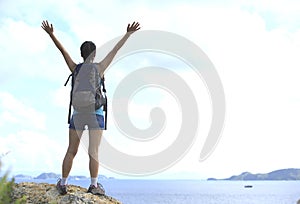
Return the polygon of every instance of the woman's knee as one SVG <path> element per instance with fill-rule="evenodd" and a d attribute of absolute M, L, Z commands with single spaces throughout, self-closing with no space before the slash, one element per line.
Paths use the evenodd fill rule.
<path fill-rule="evenodd" d="M 93 157 L 91 158 L 97 159 L 98 157 L 98 148 L 89 148 L 88 153 L 90 158 Z"/>
<path fill-rule="evenodd" d="M 78 149 L 76 148 L 69 147 L 67 151 L 67 155 L 68 154 L 72 156 L 75 157 L 78 151 Z"/>

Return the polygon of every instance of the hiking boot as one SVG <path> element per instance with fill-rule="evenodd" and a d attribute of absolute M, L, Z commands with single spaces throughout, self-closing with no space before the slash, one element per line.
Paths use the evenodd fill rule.
<path fill-rule="evenodd" d="M 97 187 L 93 185 L 90 185 L 88 190 L 87 193 L 92 193 L 94 195 L 105 195 L 105 191 L 103 187 L 100 183 L 97 183 Z"/>
<path fill-rule="evenodd" d="M 56 188 L 61 196 L 62 195 L 68 194 L 67 193 L 67 189 L 66 185 L 61 185 L 61 179 L 59 179 L 57 183 Z"/>

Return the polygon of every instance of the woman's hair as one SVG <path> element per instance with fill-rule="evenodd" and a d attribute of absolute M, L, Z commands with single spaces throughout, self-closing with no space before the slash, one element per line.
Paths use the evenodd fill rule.
<path fill-rule="evenodd" d="M 83 58 L 85 60 L 90 57 L 91 57 L 91 55 L 94 51 L 95 53 L 96 47 L 96 46 L 93 42 L 89 41 L 85 41 L 81 46 L 80 48 L 81 54 L 81 55 Z"/>

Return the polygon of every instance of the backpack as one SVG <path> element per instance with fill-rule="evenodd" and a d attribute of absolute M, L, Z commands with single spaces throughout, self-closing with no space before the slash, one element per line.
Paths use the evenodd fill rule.
<path fill-rule="evenodd" d="M 103 106 L 103 111 L 105 111 L 105 131 L 107 127 L 107 102 L 106 91 L 104 81 L 104 75 L 101 79 L 96 64 L 90 63 L 82 63 L 77 65 L 75 69 L 69 76 L 67 80 L 64 85 L 66 86 L 71 76 L 72 78 L 72 82 L 71 86 L 70 99 L 68 119 L 68 123 L 70 123 L 71 111 L 71 107 L 72 105 L 75 111 L 88 113 L 88 112 L 92 113 Z M 102 85 L 102 91 L 100 90 Z"/>

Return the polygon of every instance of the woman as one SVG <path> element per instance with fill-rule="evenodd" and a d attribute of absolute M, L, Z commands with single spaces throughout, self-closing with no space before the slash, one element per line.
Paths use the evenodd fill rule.
<path fill-rule="evenodd" d="M 67 193 L 67 179 L 72 167 L 73 160 L 77 152 L 80 141 L 85 125 L 87 125 L 89 129 L 89 146 L 88 150 L 89 156 L 89 167 L 91 179 L 91 184 L 87 192 L 97 195 L 104 195 L 105 193 L 104 188 L 97 182 L 98 176 L 99 163 L 98 158 L 98 150 L 102 136 L 104 125 L 103 110 L 101 108 L 88 115 L 77 112 L 73 112 L 69 128 L 69 144 L 62 166 L 62 178 L 58 180 L 56 187 L 60 194 L 63 195 Z M 90 41 L 87 41 L 82 44 L 80 48 L 84 63 L 91 63 L 96 65 L 101 79 L 103 76 L 104 72 L 110 64 L 118 51 L 124 44 L 131 34 L 140 29 L 138 21 L 128 25 L 126 34 L 122 38 L 100 63 L 93 63 L 94 58 L 96 54 L 96 47 L 94 43 Z M 49 35 L 52 40 L 63 56 L 67 65 L 71 72 L 73 72 L 77 66 L 72 59 L 69 54 L 55 36 L 54 33 L 54 29 L 52 24 L 49 25 L 48 21 L 43 21 L 41 26 Z"/>

